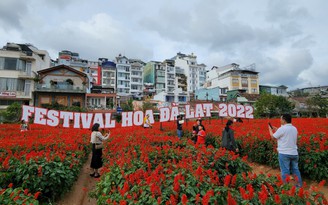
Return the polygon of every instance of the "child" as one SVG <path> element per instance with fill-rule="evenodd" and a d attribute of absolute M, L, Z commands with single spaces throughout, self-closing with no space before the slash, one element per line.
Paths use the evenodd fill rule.
<path fill-rule="evenodd" d="M 204 130 L 204 129 L 203 125 L 199 125 L 198 128 L 199 130 L 197 140 L 197 144 L 204 144 L 205 146 L 206 132 Z"/>

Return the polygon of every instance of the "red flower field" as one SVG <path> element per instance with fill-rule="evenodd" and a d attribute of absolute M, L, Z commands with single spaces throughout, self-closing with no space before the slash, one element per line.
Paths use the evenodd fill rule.
<path fill-rule="evenodd" d="M 193 121 L 186 122 L 183 126 L 184 136 L 182 140 L 178 140 L 176 133 L 176 124 L 172 122 L 162 123 L 162 132 L 160 128 L 160 123 L 156 123 L 152 129 L 145 129 L 141 127 L 112 128 L 110 140 L 105 142 L 104 155 L 104 166 L 100 180 L 92 195 L 97 198 L 99 204 L 251 204 L 328 204 L 326 200 L 316 187 L 296 189 L 292 184 L 283 184 L 279 176 L 255 175 L 248 164 L 248 160 L 276 167 L 278 166 L 275 140 L 271 139 L 268 132 L 268 120 L 246 120 L 242 123 L 234 123 L 233 128 L 236 134 L 236 138 L 241 147 L 240 153 L 236 154 L 220 148 L 221 132 L 227 120 L 204 119 L 203 123 L 207 132 L 206 146 L 195 146 L 190 139 Z M 89 143 L 90 131 L 81 129 L 69 129 L 40 126 L 32 124 L 29 132 L 19 132 L 19 125 L 2 125 L 0 129 L 0 204 L 24 203 L 35 204 L 56 200 L 71 187 L 90 150 Z M 303 176 L 320 181 L 328 178 L 328 166 L 327 162 L 328 152 L 328 119 L 293 119 L 293 123 L 299 130 L 299 139 L 300 169 Z M 273 126 L 279 127 L 279 119 L 269 120 Z"/>

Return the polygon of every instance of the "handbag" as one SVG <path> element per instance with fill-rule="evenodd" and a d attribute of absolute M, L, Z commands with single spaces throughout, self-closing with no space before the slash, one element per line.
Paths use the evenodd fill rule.
<path fill-rule="evenodd" d="M 102 149 L 103 148 L 103 144 L 95 144 L 95 149 Z"/>

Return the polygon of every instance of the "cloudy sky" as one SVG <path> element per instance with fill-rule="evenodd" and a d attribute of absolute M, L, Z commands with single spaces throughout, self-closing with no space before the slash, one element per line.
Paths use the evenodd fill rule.
<path fill-rule="evenodd" d="M 243 67 L 256 63 L 256 69 L 260 74 L 260 84 L 286 85 L 291 89 L 313 86 L 328 85 L 328 39 L 327 13 L 328 0 L 254 0 L 250 1 L 240 0 L 144 0 L 140 1 L 130 0 L 19 0 L 0 0 L 0 46 L 4 46 L 7 42 L 24 43 L 30 43 L 40 49 L 48 51 L 52 59 L 56 59 L 60 50 L 69 50 L 80 53 L 81 58 L 89 60 L 96 60 L 100 57 L 112 59 L 120 53 L 130 58 L 138 58 L 146 62 L 151 60 L 162 61 L 173 56 L 178 52 L 197 55 L 198 63 L 206 63 L 208 70 L 213 66 L 222 66 L 232 63 L 236 63 Z"/>

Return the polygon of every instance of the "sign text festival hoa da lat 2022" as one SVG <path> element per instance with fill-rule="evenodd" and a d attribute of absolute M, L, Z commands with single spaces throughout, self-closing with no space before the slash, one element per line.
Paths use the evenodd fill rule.
<path fill-rule="evenodd" d="M 88 129 L 95 123 L 99 123 L 101 128 L 114 128 L 116 125 L 116 121 L 110 117 L 112 113 L 86 113 L 50 110 L 44 108 L 22 105 L 22 120 L 28 121 L 31 116 L 34 115 L 34 124 L 46 125 L 55 127 L 62 123 L 63 127 L 83 128 Z M 218 113 L 219 117 L 248 118 L 248 119 L 253 118 L 253 107 L 249 105 L 245 105 L 220 103 L 218 106 Z M 146 110 L 145 113 L 142 111 L 126 112 L 122 112 L 122 127 L 139 126 L 143 124 L 143 119 L 145 115 L 149 114 L 150 123 L 154 123 L 153 110 Z M 191 105 L 185 105 L 185 119 L 199 118 L 206 117 L 210 117 L 213 107 L 213 103 L 205 103 L 201 104 L 196 104 L 192 112 Z M 180 114 L 178 106 L 172 107 L 164 107 L 160 108 L 159 121 L 164 122 L 176 120 L 176 117 Z"/>

